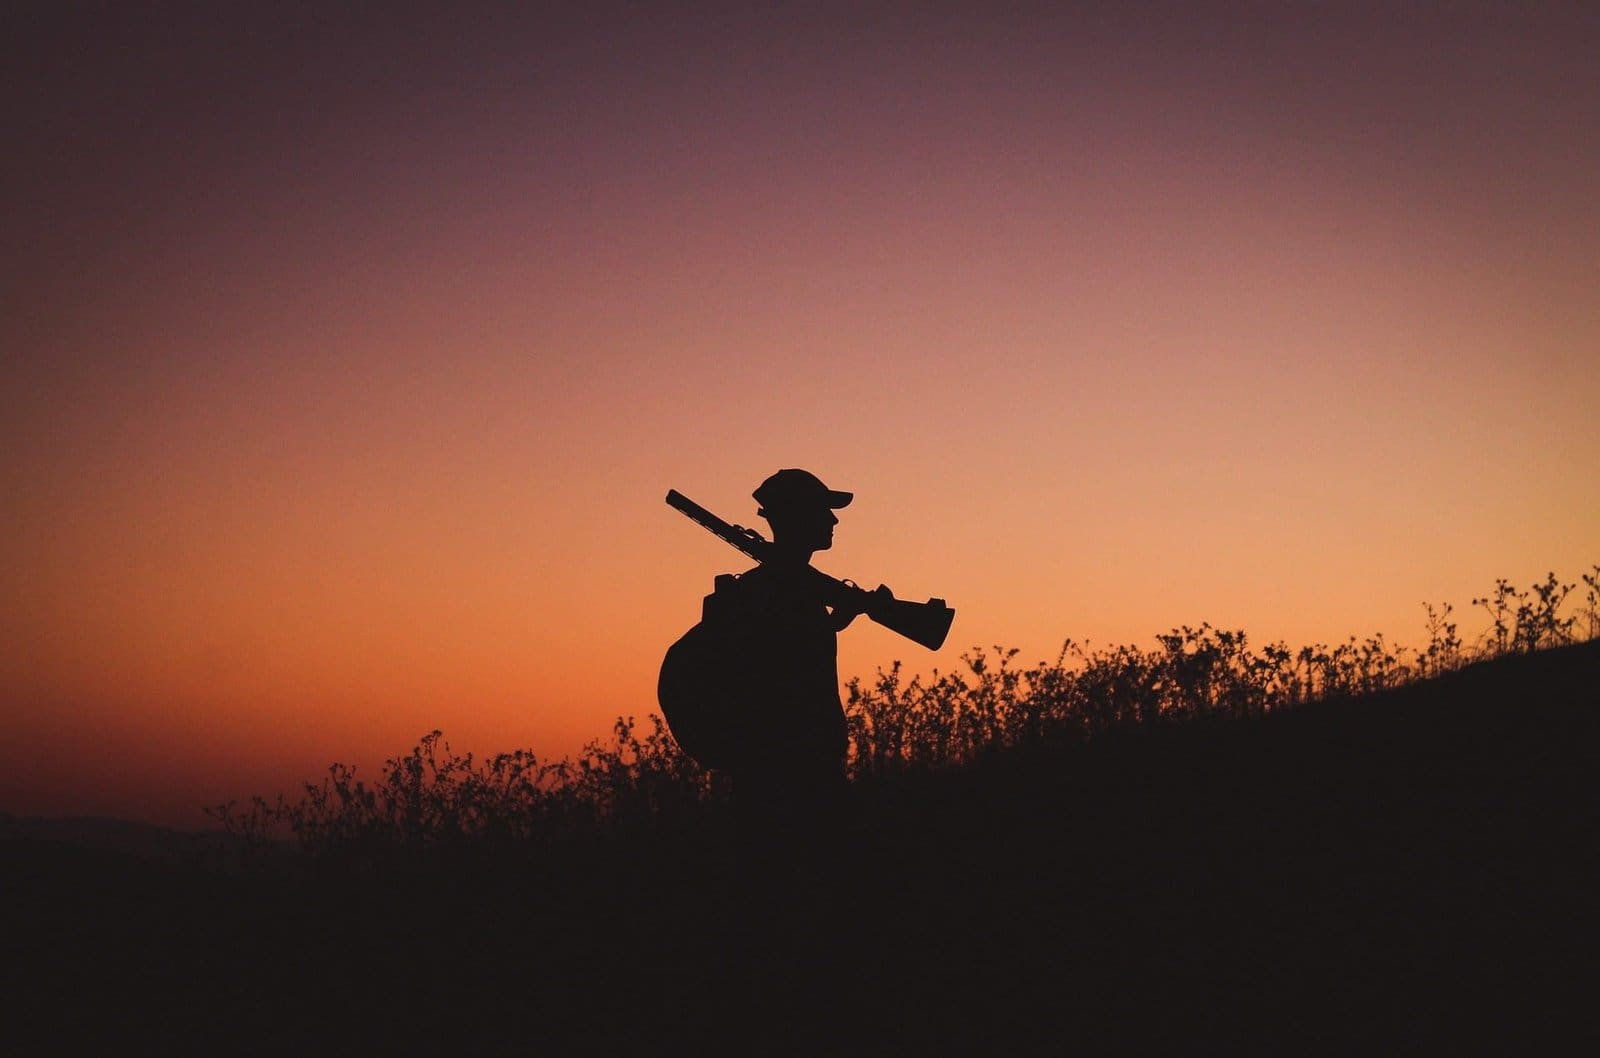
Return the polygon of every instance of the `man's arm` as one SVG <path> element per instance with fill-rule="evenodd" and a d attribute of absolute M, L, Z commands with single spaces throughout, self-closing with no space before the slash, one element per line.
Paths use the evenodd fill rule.
<path fill-rule="evenodd" d="M 869 592 L 851 583 L 846 582 L 843 589 L 835 598 L 830 600 L 831 609 L 830 613 L 834 631 L 841 631 L 850 625 L 858 615 L 868 613 L 874 604 L 884 601 L 893 601 L 892 592 L 885 586 L 880 585 L 875 591 Z"/>

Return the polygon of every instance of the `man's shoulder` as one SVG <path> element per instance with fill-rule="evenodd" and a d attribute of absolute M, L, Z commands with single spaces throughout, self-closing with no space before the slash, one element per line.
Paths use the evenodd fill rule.
<path fill-rule="evenodd" d="M 753 613 L 781 614 L 791 616 L 825 612 L 825 601 L 809 568 L 804 566 L 796 568 L 763 565 L 750 570 L 738 577 L 732 586 L 729 600 Z"/>
<path fill-rule="evenodd" d="M 726 590 L 736 597 L 751 600 L 769 598 L 781 593 L 784 588 L 780 578 L 775 576 L 769 567 L 759 565 L 721 582 Z"/>
<path fill-rule="evenodd" d="M 761 564 L 736 576 L 735 584 L 738 588 L 749 591 L 775 591 L 789 593 L 808 589 L 812 583 L 806 567 L 793 568 L 776 566 L 772 564 Z"/>
<path fill-rule="evenodd" d="M 773 574 L 771 568 L 765 565 L 758 565 L 735 575 L 735 584 L 744 587 L 752 587 L 773 582 Z"/>

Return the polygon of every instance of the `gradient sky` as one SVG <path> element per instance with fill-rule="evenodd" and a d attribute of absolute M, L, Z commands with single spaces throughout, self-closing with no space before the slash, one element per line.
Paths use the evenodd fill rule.
<path fill-rule="evenodd" d="M 13 4 L 4 18 L 5 176 L 0 558 L 0 809 L 202 823 L 198 805 L 289 789 L 337 759 L 369 768 L 439 726 L 457 749 L 571 752 L 622 713 L 651 713 L 659 658 L 737 556 L 661 502 L 672 486 L 734 521 L 761 526 L 748 493 L 774 468 L 800 465 L 857 494 L 820 569 L 958 608 L 950 643 L 935 655 L 863 621 L 841 636 L 841 676 L 953 666 L 971 645 L 1016 645 L 1027 662 L 1053 657 L 1066 637 L 1106 646 L 1205 621 L 1296 644 L 1373 633 L 1418 642 L 1424 601 L 1453 601 L 1469 637 L 1482 627 L 1467 605 L 1502 575 L 1523 586 L 1552 569 L 1570 582 L 1600 558 L 1600 11 L 1593 4 L 1373 6 L 1286 4 L 1018 7 L 999 15 L 962 5 L 638 10 L 505 4 L 322 6 Z"/>

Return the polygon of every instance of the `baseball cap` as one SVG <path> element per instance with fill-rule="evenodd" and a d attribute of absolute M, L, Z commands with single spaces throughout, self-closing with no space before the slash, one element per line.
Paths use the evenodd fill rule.
<path fill-rule="evenodd" d="M 770 511 L 788 511 L 814 509 L 836 509 L 846 507 L 853 499 L 853 493 L 829 489 L 818 477 L 802 469 L 789 468 L 780 470 L 767 478 L 752 494 L 761 508 L 757 513 L 765 517 Z"/>

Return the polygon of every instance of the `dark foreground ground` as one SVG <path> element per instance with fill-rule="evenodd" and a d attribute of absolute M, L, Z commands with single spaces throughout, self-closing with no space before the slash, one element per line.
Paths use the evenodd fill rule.
<path fill-rule="evenodd" d="M 1402 1053 L 1595 1054 L 1600 830 L 1600 643 L 1487 664 L 1400 692 L 1268 718 L 1129 736 L 1070 752 L 1014 757 L 957 775 L 862 791 L 856 828 L 833 848 L 756 869 L 743 866 L 720 827 L 567 852 L 558 858 L 318 880 L 230 875 L 18 836 L 0 843 L 4 890 L 6 1037 L 33 1052 L 74 1049 L 84 1039 L 150 1053 L 730 1053 L 745 1054 Z"/>

